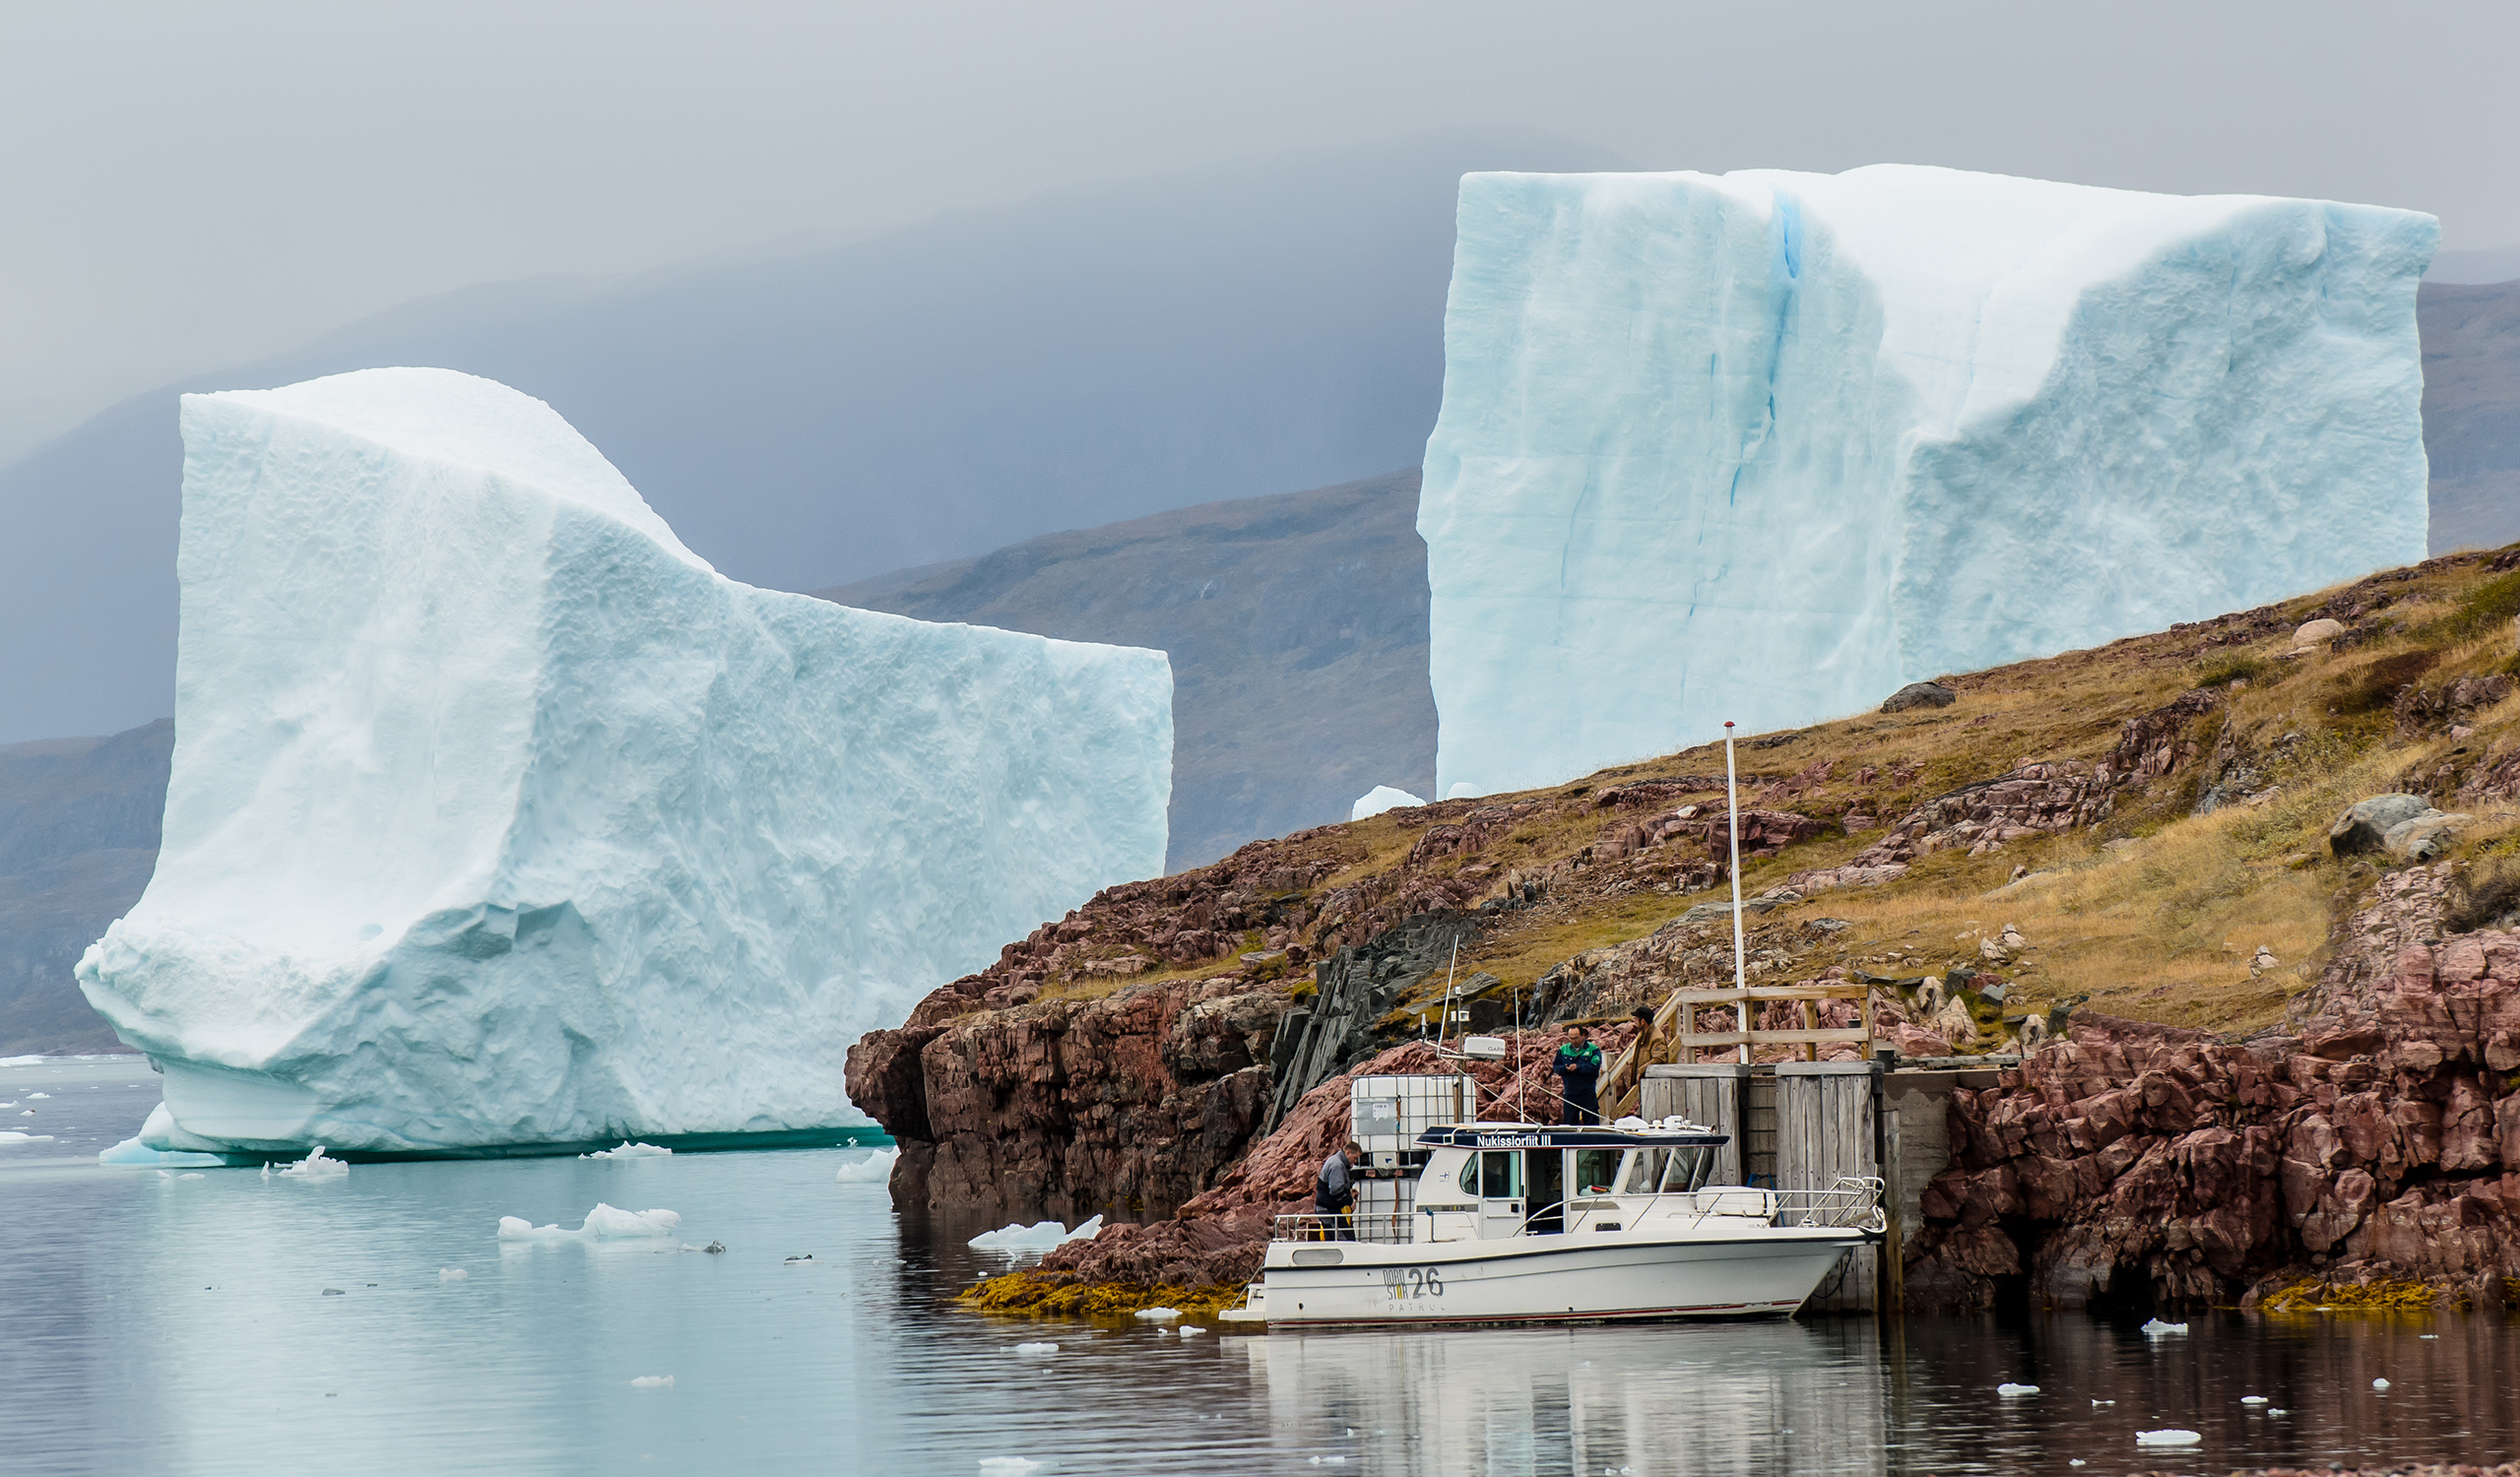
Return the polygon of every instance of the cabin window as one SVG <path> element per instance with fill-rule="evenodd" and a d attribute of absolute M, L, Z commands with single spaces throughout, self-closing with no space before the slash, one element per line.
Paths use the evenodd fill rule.
<path fill-rule="evenodd" d="M 1669 1154 L 1666 1149 L 1653 1148 L 1633 1151 L 1621 1192 L 1630 1194 L 1650 1194 L 1660 1188 Z"/>
<path fill-rule="evenodd" d="M 1518 1151 L 1492 1151 L 1474 1154 L 1461 1173 L 1461 1185 L 1465 1193 L 1486 1198 L 1519 1197 L 1523 1193 L 1522 1175 L 1522 1154 Z"/>
<path fill-rule="evenodd" d="M 1617 1174 L 1623 1151 L 1616 1149 L 1580 1149 L 1575 1153 L 1577 1192 L 1586 1195 L 1609 1194 L 1617 1183 Z"/>
<path fill-rule="evenodd" d="M 1704 1184 L 1712 1166 L 1713 1152 L 1711 1148 L 1697 1147 L 1673 1150 L 1670 1172 L 1665 1182 L 1666 1189 L 1677 1191 L 1694 1190 Z"/>

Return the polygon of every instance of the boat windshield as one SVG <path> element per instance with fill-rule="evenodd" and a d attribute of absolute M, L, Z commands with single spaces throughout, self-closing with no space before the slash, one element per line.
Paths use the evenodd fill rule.
<path fill-rule="evenodd" d="M 1621 1192 L 1632 1194 L 1693 1190 L 1702 1184 L 1711 1164 L 1712 1150 L 1700 1146 L 1674 1149 L 1647 1148 L 1632 1151 Z"/>
<path fill-rule="evenodd" d="M 1613 1148 L 1589 1148 L 1578 1150 L 1575 1157 L 1576 1169 L 1576 1191 L 1585 1195 L 1610 1194 L 1618 1179 L 1619 1162 L 1625 1150 Z"/>

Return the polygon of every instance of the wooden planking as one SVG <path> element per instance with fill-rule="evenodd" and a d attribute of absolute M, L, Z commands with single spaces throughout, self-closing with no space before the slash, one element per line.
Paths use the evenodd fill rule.
<path fill-rule="evenodd" d="M 1851 1071 L 1812 1072 L 1780 1071 L 1776 1076 L 1777 1113 L 1777 1184 L 1780 1188 L 1826 1190 L 1840 1178 L 1878 1176 L 1873 1098 L 1873 1074 L 1868 1068 Z M 1822 1312 L 1870 1312 L 1876 1305 L 1881 1264 L 1875 1248 L 1863 1247 L 1850 1252 L 1837 1274 L 1807 1306 Z"/>
<path fill-rule="evenodd" d="M 1715 1152 L 1708 1183 L 1721 1185 L 1745 1184 L 1742 1178 L 1742 1074 L 1728 1071 L 1684 1074 L 1649 1069 L 1641 1087 L 1642 1115 L 1650 1120 L 1676 1115 L 1724 1134 L 1727 1142 Z"/>

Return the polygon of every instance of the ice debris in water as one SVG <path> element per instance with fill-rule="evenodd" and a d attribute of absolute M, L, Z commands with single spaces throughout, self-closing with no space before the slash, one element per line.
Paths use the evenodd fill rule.
<path fill-rule="evenodd" d="M 1019 1356 L 1043 1356 L 1056 1354 L 1060 1348 L 1059 1343 L 1043 1341 L 1017 1343 L 1012 1351 Z"/>
<path fill-rule="evenodd" d="M 1002 1252 L 1048 1249 L 1070 1241 L 1092 1240 L 1102 1229 L 1102 1216 L 1096 1215 L 1071 1231 L 1066 1230 L 1061 1221 L 1044 1220 L 1028 1227 L 1014 1224 L 971 1238 L 967 1245 L 976 1250 Z"/>
<path fill-rule="evenodd" d="M 674 1151 L 666 1147 L 640 1142 L 625 1141 L 614 1149 L 597 1151 L 579 1157 L 583 1159 L 600 1160 L 621 1160 L 654 1157 L 671 1157 Z"/>
<path fill-rule="evenodd" d="M 1361 820 L 1403 806 L 1424 806 L 1427 802 L 1412 794 L 1394 787 L 1380 785 L 1353 803 L 1351 809 L 1351 821 Z"/>
<path fill-rule="evenodd" d="M 2138 1445 L 2151 1445 L 2160 1446 L 2196 1445 L 2201 1442 L 2201 1435 L 2196 1431 L 2172 1428 L 2138 1433 L 2136 1438 Z"/>
<path fill-rule="evenodd" d="M 982 1477 L 1025 1477 L 1029 1474 L 1041 1470 L 1042 1463 L 1018 1456 L 982 1457 L 979 1461 L 979 1471 Z"/>
<path fill-rule="evenodd" d="M 350 1166 L 341 1160 L 328 1157 L 324 1145 L 317 1144 L 305 1159 L 290 1165 L 279 1172 L 283 1178 L 296 1178 L 308 1180 L 326 1180 L 344 1177 L 350 1173 Z"/>
<path fill-rule="evenodd" d="M 1870 708 L 1908 680 L 2001 665 L 2279 600 L 2425 554 L 2427 516 L 2416 291 L 2439 226 L 2416 212 L 2240 195 L 2180 197 L 1888 163 L 1833 175 L 1788 171 L 1467 174 L 1460 183 L 1440 415 L 1426 447 L 1417 527 L 1426 542 L 1438 793 L 1479 795 L 1547 785 L 1704 739 L 1721 718 L 1759 734 Z"/>
<path fill-rule="evenodd" d="M 2113 1406 L 2116 1402 L 2112 1399 L 2092 1398 L 2091 1404 L 2095 1407 L 2107 1406 Z"/>
<path fill-rule="evenodd" d="M 651 1376 L 634 1378 L 630 1382 L 633 1387 L 647 1388 L 664 1387 L 673 1387 L 676 1381 L 674 1376 Z"/>
<path fill-rule="evenodd" d="M 29 1133 L 17 1130 L 0 1130 L 0 1143 L 45 1142 L 54 1140 L 54 1135 Z"/>
<path fill-rule="evenodd" d="M 1186 1325 L 1179 1329 L 1179 1336 L 1186 1338 L 1205 1334 L 1207 1330 L 1203 1327 L 1195 1325 Z"/>
<path fill-rule="evenodd" d="M 176 1176 L 180 1180 L 201 1180 L 206 1178 L 203 1174 L 196 1172 L 187 1172 Z"/>
<path fill-rule="evenodd" d="M 1997 1385 L 1997 1392 L 2000 1396 L 2013 1397 L 2038 1394 L 2040 1387 L 2035 1384 L 2005 1382 Z"/>
<path fill-rule="evenodd" d="M 2261 1406 L 2269 1403 L 2268 1397 L 2253 1395 L 2240 1397 L 2240 1403 L 2246 1405 Z"/>
<path fill-rule="evenodd" d="M 1147 1320 L 1161 1320 L 1176 1319 L 1182 1316 L 1182 1311 L 1167 1307 L 1157 1306 L 1137 1311 L 1134 1315 L 1135 1318 Z"/>
<path fill-rule="evenodd" d="M 2156 1337 L 2173 1334 L 2187 1334 L 2189 1325 L 2185 1322 L 2170 1323 L 2156 1317 L 2141 1325 L 2140 1331 L 2147 1335 Z"/>
<path fill-rule="evenodd" d="M 185 395 L 174 756 L 162 845 L 145 895 L 83 955 L 76 973 L 91 1004 L 163 1067 L 166 1120 L 139 1135 L 155 1149 L 321 1141 L 365 1150 L 439 1149 L 848 1127 L 832 1070 L 862 1032 L 899 1023 L 934 982 L 963 977 L 1106 887 L 1165 870 L 1174 685 L 1165 654 L 871 611 L 730 580 L 689 550 L 614 466 L 546 404 L 494 382 L 439 368 L 362 370 L 277 389 Z"/>
<path fill-rule="evenodd" d="M 47 1100 L 50 1095 L 43 1092 L 38 1091 L 28 1094 L 27 1101 L 43 1100 Z"/>
<path fill-rule="evenodd" d="M 2391 1387 L 2391 1382 L 2384 1379 L 2374 1379 L 2371 1382 L 2371 1388 L 2380 1391 L 2385 1391 Z"/>
<path fill-rule="evenodd" d="M 469 1273 L 467 1269 L 454 1267 L 443 1267 L 439 1269 L 438 1276 L 441 1281 L 459 1281 L 468 1279 Z"/>
<path fill-rule="evenodd" d="M 835 1182 L 841 1184 L 887 1184 L 900 1156 L 900 1150 L 895 1147 L 876 1149 L 867 1159 L 840 1166 L 835 1174 Z"/>
<path fill-rule="evenodd" d="M 2069 1466 L 2080 1467 L 2088 1464 L 2083 1458 L 2073 1458 L 2069 1460 Z"/>
<path fill-rule="evenodd" d="M 521 1216 L 501 1216 L 496 1237 L 502 1241 L 538 1242 L 594 1241 L 665 1237 L 674 1233 L 681 1221 L 679 1213 L 667 1209 L 623 1210 L 599 1202 L 587 1215 L 582 1226 L 572 1231 L 553 1224 L 537 1227 Z"/>

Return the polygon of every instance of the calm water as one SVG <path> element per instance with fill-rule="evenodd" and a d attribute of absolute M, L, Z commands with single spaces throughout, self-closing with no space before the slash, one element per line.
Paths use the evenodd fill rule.
<path fill-rule="evenodd" d="M 135 1061 L 0 1068 L 0 1125 L 56 1139 L 0 1146 L 0 1470 L 15 1473 L 535 1472 L 977 1473 L 986 1457 L 1023 1457 L 1061 1473 L 1863 1473 L 2224 1471 L 2241 1465 L 2513 1457 L 2520 1341 L 2503 1318 L 2193 1322 L 2190 1336 L 2158 1340 L 2091 1318 L 1909 1319 L 1896 1343 L 1862 1321 L 1474 1333 L 1171 1338 L 1144 1327 L 993 1321 L 952 1308 L 949 1293 L 1000 1263 L 962 1245 L 979 1225 L 901 1225 L 877 1186 L 835 1185 L 833 1170 L 864 1152 L 783 1151 L 599 1163 L 575 1159 L 366 1166 L 327 1184 L 208 1170 L 198 1180 L 95 1166 L 94 1151 L 129 1133 L 158 1098 L 154 1075 Z M 721 1256 L 627 1244 L 516 1247 L 493 1239 L 499 1215 L 575 1225 L 596 1201 L 681 1211 L 683 1242 L 723 1241 Z M 2186 1452 L 2139 1451 L 2135 1432 L 2175 1425 L 2206 1437 Z M 1023 1340 L 1056 1340 L 1056 1356 L 1016 1356 Z M 2002 1381 L 2040 1384 L 2038 1396 L 1998 1398 Z M 2238 1402 L 2266 1394 L 2283 1417 Z"/>

